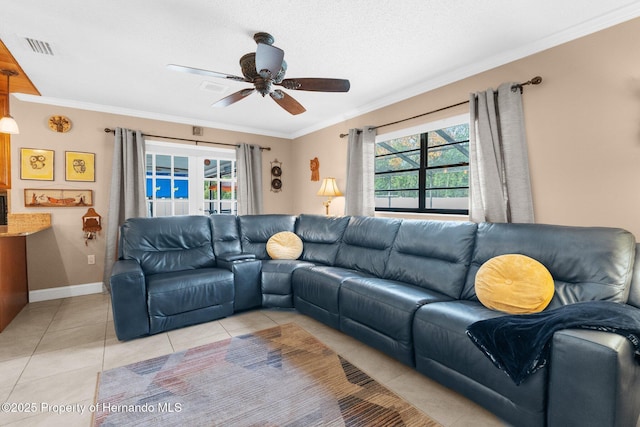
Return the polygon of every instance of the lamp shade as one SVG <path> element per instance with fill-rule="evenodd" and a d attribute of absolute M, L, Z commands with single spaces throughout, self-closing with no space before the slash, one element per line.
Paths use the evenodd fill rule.
<path fill-rule="evenodd" d="M 0 133 L 13 134 L 19 134 L 19 129 L 17 123 L 10 114 L 9 109 L 9 98 L 11 93 L 10 88 L 10 77 L 18 75 L 17 71 L 1 69 L 0 74 L 7 76 L 7 87 L 6 112 L 3 112 L 4 116 L 0 120 Z"/>
<path fill-rule="evenodd" d="M 343 195 L 338 188 L 336 183 L 336 179 L 332 177 L 324 178 L 322 182 L 321 186 L 317 194 L 319 196 L 337 197 Z"/>
<path fill-rule="evenodd" d="M 258 43 L 255 58 L 256 70 L 263 78 L 275 78 L 280 71 L 281 70 L 284 56 L 284 51 L 274 46 L 268 45 L 269 44 Z M 265 77 L 260 73 L 267 69 L 271 75 Z"/>
<path fill-rule="evenodd" d="M 19 128 L 16 121 L 10 116 L 6 116 L 1 119 L 0 120 L 0 133 L 13 134 L 19 134 Z"/>

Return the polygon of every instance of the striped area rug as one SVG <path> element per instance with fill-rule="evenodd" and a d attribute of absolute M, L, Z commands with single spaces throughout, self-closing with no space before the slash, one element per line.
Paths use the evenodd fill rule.
<path fill-rule="evenodd" d="M 380 384 L 295 324 L 291 323 L 102 372 L 98 381 L 94 417 L 94 426 L 309 426 L 398 426 L 435 427 L 439 424 Z"/>

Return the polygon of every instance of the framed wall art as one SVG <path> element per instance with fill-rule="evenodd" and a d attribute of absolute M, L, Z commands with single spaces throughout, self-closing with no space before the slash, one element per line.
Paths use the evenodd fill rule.
<path fill-rule="evenodd" d="M 40 189 L 26 188 L 24 191 L 24 201 L 25 207 L 84 207 L 93 206 L 93 190 L 63 189 Z"/>
<path fill-rule="evenodd" d="M 95 181 L 95 154 L 86 152 L 66 151 L 65 154 L 65 177 L 66 181 L 80 181 L 91 182 Z"/>
<path fill-rule="evenodd" d="M 52 150 L 25 148 L 21 148 L 20 153 L 21 157 L 20 172 L 20 178 L 24 180 L 39 180 L 54 181 L 54 151 Z"/>

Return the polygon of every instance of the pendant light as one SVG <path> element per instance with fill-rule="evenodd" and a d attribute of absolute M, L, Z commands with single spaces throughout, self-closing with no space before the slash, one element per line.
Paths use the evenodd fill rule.
<path fill-rule="evenodd" d="M 0 120 L 0 133 L 13 134 L 19 134 L 19 130 L 18 126 L 16 122 L 10 114 L 9 100 L 10 94 L 10 77 L 18 75 L 16 71 L 1 69 L 0 73 L 7 76 L 7 89 L 6 110 L 6 114 Z"/>

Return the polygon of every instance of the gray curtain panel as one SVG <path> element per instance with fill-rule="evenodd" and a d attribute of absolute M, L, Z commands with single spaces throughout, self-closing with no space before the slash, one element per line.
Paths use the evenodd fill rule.
<path fill-rule="evenodd" d="M 104 279 L 105 286 L 109 287 L 109 280 L 112 268 L 117 256 L 119 228 L 127 218 L 146 216 L 145 173 L 145 142 L 141 131 L 137 131 L 126 129 L 116 128 L 115 132 L 112 169 L 112 175 L 107 219 Z"/>
<path fill-rule="evenodd" d="M 262 180 L 262 153 L 259 146 L 241 143 L 236 149 L 237 171 L 237 191 L 238 215 L 259 214 L 263 213 Z"/>
<path fill-rule="evenodd" d="M 376 132 L 374 128 L 370 126 L 365 126 L 359 134 L 357 129 L 350 129 L 348 139 L 347 168 L 347 178 L 345 196 L 345 215 L 352 216 L 375 216 L 375 204 L 374 195 L 375 187 L 374 183 L 375 161 L 375 140 Z"/>
<path fill-rule="evenodd" d="M 533 206 L 522 100 L 520 86 L 515 83 L 502 83 L 496 92 L 492 89 L 470 95 L 470 220 L 474 222 L 534 223 Z"/>

